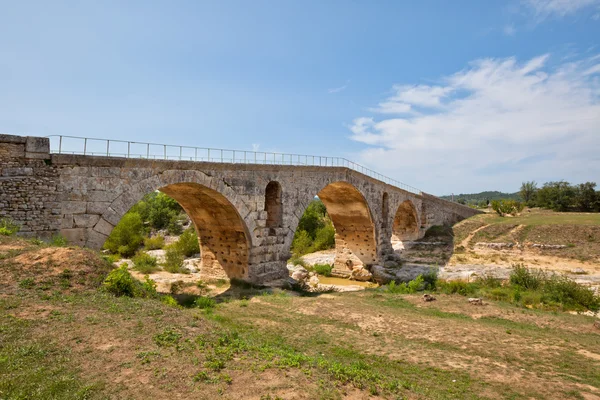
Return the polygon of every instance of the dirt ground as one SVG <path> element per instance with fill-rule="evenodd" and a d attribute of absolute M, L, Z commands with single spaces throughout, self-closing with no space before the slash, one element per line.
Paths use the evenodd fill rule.
<path fill-rule="evenodd" d="M 96 279 L 81 280 L 82 275 L 104 275 L 106 264 L 94 253 L 79 249 L 35 246 L 27 242 L 0 240 L 0 355 L 0 398 L 80 398 L 149 399 L 159 398 L 238 399 L 463 399 L 496 398 L 575 399 L 600 399 L 600 330 L 594 326 L 595 319 L 582 315 L 532 310 L 494 302 L 479 306 L 470 305 L 464 296 L 435 294 L 437 301 L 423 302 L 421 295 L 392 295 L 373 288 L 359 292 L 300 296 L 296 293 L 248 289 L 230 297 L 231 292 L 216 297 L 218 304 L 210 309 L 171 307 L 157 300 L 116 297 L 98 290 Z"/>

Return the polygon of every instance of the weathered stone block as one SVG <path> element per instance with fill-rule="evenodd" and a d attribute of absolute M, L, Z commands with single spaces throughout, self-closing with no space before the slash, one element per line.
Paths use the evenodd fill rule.
<path fill-rule="evenodd" d="M 82 227 L 89 228 L 94 227 L 99 220 L 100 216 L 96 214 L 82 214 L 78 215 L 74 215 L 74 219 L 75 227 Z"/>
<path fill-rule="evenodd" d="M 97 214 L 102 215 L 107 209 L 110 204 L 110 202 L 88 202 L 87 205 L 87 213 L 90 214 Z"/>
<path fill-rule="evenodd" d="M 17 167 L 13 168 L 3 168 L 2 171 L 2 176 L 9 177 L 25 176 L 29 176 L 33 175 L 33 168 L 27 167 Z"/>
<path fill-rule="evenodd" d="M 25 151 L 29 153 L 43 153 L 47 155 L 50 151 L 50 143 L 49 138 L 37 137 L 26 137 Z"/>
<path fill-rule="evenodd" d="M 83 214 L 86 212 L 87 206 L 87 202 L 83 201 L 64 201 L 62 204 L 62 210 L 63 214 Z"/>
<path fill-rule="evenodd" d="M 95 231 L 105 235 L 109 236 L 115 226 L 108 222 L 103 218 L 102 217 L 94 227 Z"/>
<path fill-rule="evenodd" d="M 87 229 L 83 228 L 74 228 L 70 229 L 61 229 L 61 233 L 67 240 L 71 244 L 79 246 L 85 246 L 87 239 Z"/>

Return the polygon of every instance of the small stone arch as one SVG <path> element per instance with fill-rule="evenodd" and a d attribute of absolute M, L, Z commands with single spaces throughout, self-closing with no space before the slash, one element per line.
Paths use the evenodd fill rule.
<path fill-rule="evenodd" d="M 276 181 L 272 181 L 267 184 L 265 191 L 265 207 L 264 209 L 267 213 L 266 227 L 269 228 L 269 235 L 272 236 L 276 235 L 276 228 L 281 228 L 283 223 L 283 216 L 282 193 L 281 185 Z"/>
<path fill-rule="evenodd" d="M 413 203 L 409 200 L 406 200 L 401 203 L 396 212 L 393 223 L 392 234 L 392 240 L 414 240 L 419 238 L 419 228 L 417 212 Z"/>

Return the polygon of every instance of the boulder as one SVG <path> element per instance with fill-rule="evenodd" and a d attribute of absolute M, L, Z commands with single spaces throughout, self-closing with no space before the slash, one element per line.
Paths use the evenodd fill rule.
<path fill-rule="evenodd" d="M 468 301 L 471 305 L 483 305 L 483 302 L 481 298 L 469 298 Z"/>
<path fill-rule="evenodd" d="M 319 283 L 319 278 L 315 275 L 314 275 L 310 277 L 308 284 L 313 288 L 314 288 L 318 287 Z"/>
<path fill-rule="evenodd" d="M 429 294 L 424 294 L 423 296 L 423 300 L 424 302 L 428 302 L 435 301 L 436 299 L 433 295 Z"/>
<path fill-rule="evenodd" d="M 369 281 L 373 277 L 372 273 L 362 266 L 355 266 L 352 270 L 350 277 L 351 280 L 362 281 Z"/>
<path fill-rule="evenodd" d="M 375 281 L 379 284 L 384 285 L 394 280 L 395 280 L 395 275 L 392 273 L 387 271 L 385 267 L 378 265 L 373 265 L 371 269 L 372 276 Z"/>
<path fill-rule="evenodd" d="M 304 281 L 308 276 L 308 272 L 304 267 L 298 266 L 292 273 L 291 277 L 295 280 L 298 281 Z"/>
<path fill-rule="evenodd" d="M 199 271 L 199 267 L 201 262 L 201 258 L 188 258 L 190 259 L 185 259 L 183 262 L 183 268 L 187 269 L 190 273 L 196 273 Z"/>
<path fill-rule="evenodd" d="M 384 262 L 384 267 L 387 268 L 396 268 L 400 267 L 399 263 L 395 261 L 389 260 Z"/>

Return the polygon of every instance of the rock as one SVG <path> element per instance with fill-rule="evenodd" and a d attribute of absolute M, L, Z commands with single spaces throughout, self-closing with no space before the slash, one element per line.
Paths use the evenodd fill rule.
<path fill-rule="evenodd" d="M 424 302 L 428 302 L 435 301 L 436 299 L 435 297 L 429 294 L 424 294 L 423 296 L 423 300 Z"/>
<path fill-rule="evenodd" d="M 395 280 L 395 275 L 387 271 L 383 266 L 377 265 L 373 265 L 371 269 L 373 279 L 380 285 L 384 285 L 394 280 Z"/>
<path fill-rule="evenodd" d="M 384 267 L 387 268 L 396 268 L 400 267 L 399 263 L 395 261 L 391 261 L 385 261 L 384 263 Z"/>
<path fill-rule="evenodd" d="M 311 276 L 308 283 L 309 285 L 310 286 L 314 288 L 318 287 L 319 283 L 319 278 L 315 275 L 313 276 Z"/>
<path fill-rule="evenodd" d="M 293 272 L 291 276 L 294 280 L 299 281 L 303 281 L 309 276 L 308 272 L 304 267 L 298 266 Z"/>
<path fill-rule="evenodd" d="M 187 269 L 191 273 L 196 273 L 198 272 L 198 268 L 201 262 L 201 258 L 188 258 L 190 259 L 185 259 L 183 262 L 183 268 Z"/>
<path fill-rule="evenodd" d="M 395 280 L 398 282 L 408 282 L 415 279 L 419 275 L 424 275 L 432 271 L 432 267 L 423 265 L 413 264 L 406 264 L 401 268 L 395 271 Z"/>
<path fill-rule="evenodd" d="M 571 272 L 573 274 L 585 274 L 587 273 L 584 269 L 580 268 L 574 268 L 576 269 L 572 269 Z"/>
<path fill-rule="evenodd" d="M 372 273 L 362 266 L 355 266 L 352 270 L 350 277 L 351 280 L 362 281 L 368 281 L 373 277 Z"/>
<path fill-rule="evenodd" d="M 159 264 L 161 264 L 165 262 L 165 258 L 166 251 L 162 249 L 158 249 L 156 250 L 150 250 L 146 251 L 147 254 L 155 258 Z"/>
<path fill-rule="evenodd" d="M 483 302 L 481 298 L 469 298 L 468 301 L 471 305 L 483 305 Z"/>

